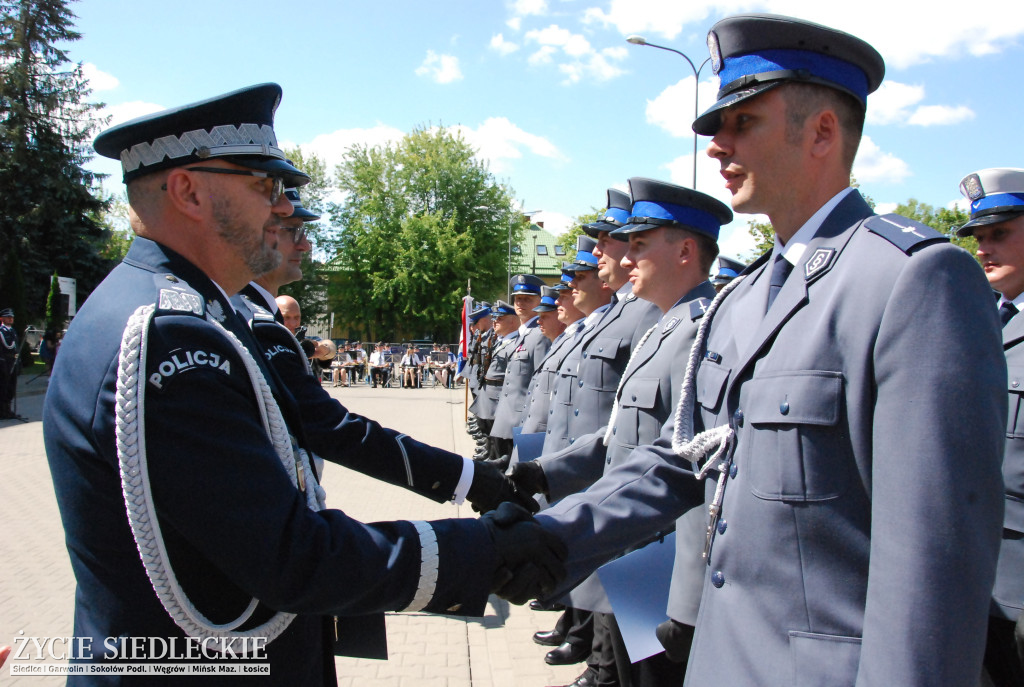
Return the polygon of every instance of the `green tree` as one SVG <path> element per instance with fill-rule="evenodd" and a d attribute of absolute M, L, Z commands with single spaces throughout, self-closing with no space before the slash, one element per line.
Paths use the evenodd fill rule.
<path fill-rule="evenodd" d="M 755 220 L 751 220 L 748 224 L 748 233 L 755 239 L 755 248 L 752 254 L 743 259 L 748 262 L 769 251 L 774 247 L 775 234 L 770 222 L 759 222 Z"/>
<path fill-rule="evenodd" d="M 937 209 L 930 205 L 911 198 L 896 207 L 895 213 L 924 223 L 949 237 L 952 243 L 963 248 L 976 257 L 977 243 L 973 236 L 965 237 L 956 236 L 956 231 L 970 219 L 969 214 L 957 207 Z"/>
<path fill-rule="evenodd" d="M 283 287 L 280 293 L 292 296 L 300 303 L 304 322 L 321 321 L 328 316 L 327 299 L 327 275 L 324 270 L 324 259 L 334 244 L 331 237 L 332 229 L 326 220 L 327 208 L 327 199 L 333 188 L 334 178 L 328 173 L 325 161 L 314 153 L 304 153 L 300 147 L 284 150 L 287 158 L 311 177 L 311 181 L 299 189 L 303 207 L 322 216 L 321 220 L 305 223 L 306 234 L 312 247 L 311 251 L 303 255 L 302 263 L 303 279 Z"/>
<path fill-rule="evenodd" d="M 62 332 L 64 328 L 65 318 L 59 284 L 58 276 L 55 271 L 52 276 L 46 304 L 46 330 L 58 333 Z"/>
<path fill-rule="evenodd" d="M 335 257 L 330 264 L 329 308 L 336 314 L 336 324 L 353 329 L 364 339 L 451 338 L 457 329 L 459 309 L 468 279 L 472 281 L 473 295 L 479 299 L 504 295 L 508 237 L 519 240 L 528 222 L 515 210 L 512 191 L 494 180 L 485 163 L 476 159 L 474 149 L 457 133 L 443 127 L 414 129 L 398 143 L 374 146 L 356 145 L 349 149 L 335 173 L 344 201 L 329 205 Z"/>
<path fill-rule="evenodd" d="M 77 279 L 80 302 L 109 270 L 111 264 L 99 254 L 103 243 L 102 213 L 106 204 L 91 192 L 97 176 L 82 167 L 91 155 L 90 141 L 99 122 L 94 117 L 99 105 L 85 102 L 91 92 L 80 65 L 72 63 L 60 47 L 81 37 L 72 27 L 74 17 L 65 0 L 0 0 L 0 190 L 5 200 L 0 206 L 0 253 L 18 256 L 19 275 L 7 268 L 0 276 L 0 291 L 7 292 L 16 278 L 24 279 L 24 302 L 11 304 L 30 319 L 43 315 L 50 277 L 54 271 Z"/>
<path fill-rule="evenodd" d="M 593 209 L 592 212 L 575 217 L 573 227 L 559 237 L 559 245 L 565 250 L 566 256 L 566 260 L 571 262 L 575 259 L 577 239 L 580 235 L 584 235 L 583 225 L 595 222 L 604 215 L 604 211 L 597 209 Z"/>

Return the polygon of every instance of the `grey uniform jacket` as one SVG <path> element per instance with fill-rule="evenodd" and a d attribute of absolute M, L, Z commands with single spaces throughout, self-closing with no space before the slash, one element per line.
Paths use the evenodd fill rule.
<path fill-rule="evenodd" d="M 478 418 L 489 420 L 494 419 L 508 363 L 515 350 L 519 335 L 518 330 L 494 343 L 494 350 L 489 367 L 485 372 L 482 385 L 470 409 Z"/>
<path fill-rule="evenodd" d="M 551 399 L 559 373 L 559 369 L 574 348 L 583 342 L 577 335 L 582 328 L 584 319 L 569 325 L 562 334 L 554 340 L 548 352 L 534 376 L 527 394 L 527 399 L 520 424 L 524 433 L 533 433 L 545 431 L 547 424 Z"/>
<path fill-rule="evenodd" d="M 628 460 L 636 446 L 654 443 L 678 402 L 687 364 L 687 354 L 693 344 L 702 314 L 715 295 L 714 287 L 706 281 L 690 291 L 651 328 L 650 333 L 633 354 L 622 378 L 612 432 L 606 448 L 603 441 L 607 425 L 581 438 L 562 451 L 540 458 L 549 487 L 549 498 L 554 501 L 587 488 L 605 473 Z M 694 509 L 680 518 L 677 528 L 677 542 L 683 542 L 678 551 L 690 551 L 685 568 L 681 563 L 678 573 L 686 576 L 686 604 L 691 610 L 683 620 L 693 626 L 699 604 L 703 579 L 700 550 L 704 540 L 704 518 L 700 509 Z M 569 596 L 573 607 L 609 613 L 613 610 L 595 573 L 579 584 Z M 658 533 L 656 528 L 634 541 L 632 545 L 644 544 Z"/>
<path fill-rule="evenodd" d="M 495 415 L 495 420 L 491 432 L 491 436 L 508 439 L 512 439 L 512 427 L 517 426 L 525 408 L 528 388 L 535 371 L 540 365 L 551 345 L 551 341 L 542 334 L 535 317 L 526 324 L 526 333 L 521 334 L 508 363 Z"/>
<path fill-rule="evenodd" d="M 1006 430 L 1005 453 L 1002 470 L 1005 489 L 1005 511 L 1003 536 L 993 594 L 992 614 L 1016 620 L 1024 607 L 1024 318 L 1018 314 L 1011 319 L 1003 330 L 1003 343 L 1008 372 L 1008 385 L 1009 409 Z"/>
<path fill-rule="evenodd" d="M 577 438 L 595 431 L 606 422 L 610 414 L 614 395 L 630 354 L 645 332 L 660 316 L 660 311 L 651 303 L 639 299 L 630 292 L 609 308 L 593 326 L 583 330 L 582 343 L 571 352 L 560 369 L 556 387 L 551 401 L 543 451 L 545 455 L 565 448 Z"/>
<path fill-rule="evenodd" d="M 852 192 L 827 216 L 766 316 L 768 275 L 763 261 L 755 264 L 714 316 L 696 384 L 698 413 L 707 428 L 728 424 L 737 432 L 686 677 L 687 685 L 975 685 L 978 680 L 1003 515 L 1001 464 L 1004 440 L 1005 367 L 990 290 L 976 261 L 928 228 L 896 216 L 874 217 L 860 195 Z M 570 579 L 590 569 L 629 538 L 644 518 L 658 525 L 703 502 L 687 462 L 671 452 L 671 421 L 654 447 L 644 447 L 582 495 L 568 497 L 537 519 L 570 542 Z M 714 476 L 706 492 L 714 495 Z"/>

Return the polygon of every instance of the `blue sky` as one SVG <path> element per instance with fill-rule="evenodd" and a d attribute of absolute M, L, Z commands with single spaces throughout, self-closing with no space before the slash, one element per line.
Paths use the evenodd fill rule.
<path fill-rule="evenodd" d="M 627 177 L 645 176 L 691 185 L 694 77 L 684 59 L 668 52 L 625 43 L 630 33 L 684 52 L 699 65 L 707 56 L 706 33 L 715 20 L 740 12 L 772 12 L 805 18 L 847 31 L 872 43 L 886 59 L 887 73 L 881 91 L 869 97 L 865 137 L 853 172 L 882 212 L 911 197 L 941 207 L 957 201 L 959 179 L 984 167 L 1024 167 L 1024 88 L 1024 4 L 1018 0 L 991 0 L 976 4 L 865 0 L 851 5 L 793 0 L 774 2 L 723 0 L 453 0 L 360 2 L 317 0 L 288 4 L 255 0 L 178 1 L 170 3 L 89 0 L 71 5 L 82 39 L 69 46 L 72 59 L 85 63 L 96 100 L 106 102 L 115 122 L 260 82 L 275 81 L 285 89 L 275 126 L 280 142 L 316 152 L 333 165 L 351 143 L 384 143 L 425 124 L 459 127 L 495 175 L 513 188 L 522 206 L 557 234 L 576 216 L 602 206 L 608 186 L 624 188 Z M 703 154 L 708 139 L 698 137 L 698 189 L 728 201 L 717 165 Z M 745 228 L 750 216 L 740 214 L 720 238 L 724 255 L 747 255 L 753 249 Z M 701 74 L 698 101 L 701 111 L 713 102 L 718 83 L 707 66 Z M 113 174 L 108 190 L 121 191 L 116 163 L 98 159 L 92 168 Z"/>

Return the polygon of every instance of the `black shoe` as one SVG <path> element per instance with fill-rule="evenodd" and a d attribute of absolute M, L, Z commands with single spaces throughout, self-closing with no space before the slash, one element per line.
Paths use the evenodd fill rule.
<path fill-rule="evenodd" d="M 597 683 L 597 677 L 594 671 L 589 667 L 585 672 L 578 677 L 569 685 L 566 687 L 596 687 Z"/>
<path fill-rule="evenodd" d="M 535 599 L 529 602 L 529 608 L 534 611 L 561 611 L 565 610 L 565 605 L 557 602 L 545 604 Z"/>
<path fill-rule="evenodd" d="M 565 637 L 560 633 L 555 630 L 550 631 L 536 632 L 533 636 L 533 640 L 537 645 L 557 647 L 564 643 Z"/>
<path fill-rule="evenodd" d="M 550 651 L 546 654 L 544 659 L 547 664 L 552 665 L 569 665 L 582 662 L 591 654 L 591 647 L 587 645 L 583 646 L 574 645 L 564 641 L 559 647 Z"/>

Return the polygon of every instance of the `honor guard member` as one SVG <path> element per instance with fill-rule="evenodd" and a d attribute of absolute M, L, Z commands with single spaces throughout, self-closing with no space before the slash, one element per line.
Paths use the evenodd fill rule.
<path fill-rule="evenodd" d="M 485 351 L 491 332 L 490 303 L 482 302 L 477 304 L 476 308 L 470 315 L 470 324 L 472 336 L 468 350 L 469 358 L 464 375 L 467 381 L 467 385 L 474 402 L 479 392 L 482 376 L 481 366 Z M 467 430 L 477 443 L 478 451 L 483 447 L 487 438 L 479 426 L 477 417 L 473 415 L 467 420 Z"/>
<path fill-rule="evenodd" d="M 740 261 L 725 257 L 719 256 L 717 262 L 718 268 L 711 280 L 716 292 L 720 292 L 722 288 L 736 277 L 745 269 L 745 265 Z"/>
<path fill-rule="evenodd" d="M 305 224 L 319 219 L 320 215 L 303 208 L 298 190 L 286 189 L 285 196 L 294 208 L 292 214 L 281 219 L 276 250 L 282 257 L 280 265 L 252 281 L 231 299 L 232 305 L 245 318 L 266 355 L 267 361 L 298 403 L 310 449 L 314 452 L 317 471 L 321 475 L 324 459 L 412 491 L 437 502 L 451 500 L 460 504 L 467 498 L 482 511 L 494 509 L 504 500 L 521 501 L 525 507 L 537 509 L 532 499 L 519 497 L 504 475 L 451 452 L 422 443 L 401 432 L 384 428 L 375 421 L 350 412 L 324 389 L 295 338 L 284 326 L 277 300 L 281 287 L 302 279 L 301 258 L 312 248 L 305 234 Z M 349 356 L 363 368 L 365 354 L 355 341 L 345 345 Z"/>
<path fill-rule="evenodd" d="M 1006 374 L 991 291 L 976 261 L 927 226 L 896 215 L 877 216 L 849 182 L 868 96 L 882 81 L 884 61 L 870 45 L 848 34 L 802 20 L 770 15 L 741 15 L 720 20 L 709 33 L 713 67 L 722 84 L 717 102 L 694 122 L 695 133 L 713 136 L 707 153 L 720 163 L 735 212 L 767 214 L 776 234 L 775 247 L 720 293 L 703 320 L 691 357 L 697 373 L 682 392 L 683 401 L 654 447 L 643 447 L 584 493 L 568 497 L 537 518 L 570 543 L 570 579 L 600 563 L 607 551 L 707 500 L 706 576 L 685 685 L 977 685 L 1003 521 L 1001 465 L 1006 414 Z M 664 644 L 674 647 L 679 633 L 661 631 Z"/>
<path fill-rule="evenodd" d="M 676 407 L 687 367 L 686 351 L 692 346 L 701 319 L 716 293 L 707 276 L 718 253 L 717 240 L 721 226 L 733 220 L 729 207 L 705 194 L 663 182 L 642 178 L 629 179 L 633 210 L 626 224 L 610 234 L 615 239 L 628 242 L 629 249 L 622 261 L 636 296 L 657 306 L 662 316 L 641 338 L 620 381 L 613 412 L 605 425 L 559 452 L 513 467 L 513 479 L 528 493 L 542 492 L 551 502 L 587 488 L 605 473 L 627 461 L 637 445 L 653 444 Z M 659 654 L 631 665 L 605 590 L 595 573 L 570 592 L 571 606 L 596 612 L 595 629 L 600 649 L 595 648 L 598 675 L 595 684 L 679 685 L 685 668 Z M 705 533 L 703 513 L 695 508 L 681 518 L 676 526 L 678 551 L 687 555 L 677 562 L 677 575 L 686 575 L 685 593 L 678 594 L 681 607 L 674 615 L 692 629 L 695 624 L 703 580 L 703 565 L 700 555 Z M 629 544 L 632 549 L 644 544 L 658 535 L 656 528 Z"/>
<path fill-rule="evenodd" d="M 4 308 L 0 313 L 0 419 L 12 419 L 18 417 L 13 410 L 12 405 L 16 390 L 17 377 L 18 347 L 17 335 L 13 328 L 14 312 L 12 308 Z"/>
<path fill-rule="evenodd" d="M 566 325 L 559 320 L 557 300 L 558 292 L 554 287 L 543 286 L 541 290 L 541 299 L 539 304 L 531 310 L 536 313 L 538 326 L 543 336 L 549 340 L 552 344 L 562 336 Z"/>
<path fill-rule="evenodd" d="M 1021 401 L 1024 390 L 1024 318 L 1017 315 L 1024 307 L 1024 168 L 991 168 L 970 174 L 961 181 L 960 190 L 971 203 L 970 221 L 957 231 L 960 236 L 974 236 L 978 242 L 977 255 L 982 264 L 990 285 L 998 294 L 998 312 L 1002 325 L 1003 346 L 1008 372 L 1009 411 L 1002 470 L 1005 493 L 1005 509 L 1002 538 L 990 613 L 984 664 L 992 683 L 998 687 L 1024 684 L 1024 649 L 1022 633 L 1015 634 L 1015 626 L 1024 630 L 1024 478 L 1024 405 Z"/>
<path fill-rule="evenodd" d="M 499 299 L 491 309 L 492 327 L 491 344 L 489 352 L 484 361 L 487 365 L 482 378 L 481 390 L 470 409 L 478 419 L 479 428 L 487 438 L 485 446 L 481 458 L 490 458 L 494 456 L 493 440 L 491 432 L 508 362 L 515 350 L 519 335 L 520 323 L 513 306 Z"/>
<path fill-rule="evenodd" d="M 134 120 L 106 131 L 94 142 L 97 153 L 121 160 L 136 237 L 125 259 L 93 292 L 72 322 L 52 373 L 44 408 L 44 439 L 77 587 L 74 634 L 98 647 L 113 640 L 121 653 L 139 637 L 163 637 L 184 647 L 187 637 L 203 647 L 201 663 L 255 652 L 270 667 L 269 684 L 335 685 L 332 616 L 352 616 L 400 609 L 481 614 L 489 591 L 496 588 L 519 599 L 529 587 L 502 585 L 528 557 L 557 574 L 558 552 L 529 520 L 499 527 L 523 512 L 508 504 L 481 520 L 363 524 L 323 505 L 323 492 L 310 468 L 305 434 L 294 399 L 277 378 L 244 320 L 236 314 L 227 297 L 276 264 L 278 221 L 293 211 L 282 190 L 308 179 L 284 160 L 273 130 L 273 116 L 282 93 L 277 84 L 264 84 Z M 133 676 L 132 684 L 163 683 L 163 676 Z M 91 684 L 92 676 L 72 674 L 67 684 Z M 86 660 L 103 661 L 109 650 Z"/>
<path fill-rule="evenodd" d="M 551 342 L 538 328 L 538 315 L 532 311 L 541 301 L 541 289 L 544 285 L 544 281 L 531 274 L 513 276 L 510 283 L 515 310 L 520 322 L 519 337 L 508 363 L 490 435 L 492 439 L 494 465 L 504 471 L 508 466 L 513 447 L 512 428 L 518 425 L 526 407 L 527 391 L 534 373 L 549 349 Z"/>
<path fill-rule="evenodd" d="M 528 433 L 542 431 L 546 423 L 548 403 L 558 365 L 571 346 L 571 341 L 576 331 L 575 325 L 582 317 L 582 313 L 574 309 L 571 322 L 565 322 L 561 314 L 566 311 L 558 304 L 561 293 L 570 294 L 569 289 L 562 287 L 543 287 L 541 304 L 533 310 L 538 313 L 539 326 L 544 334 L 551 340 L 551 345 L 533 376 L 527 394 L 526 406 L 516 426 L 524 427 L 531 414 L 537 414 L 540 428 L 532 427 Z M 571 295 L 566 296 L 571 308 Z"/>

